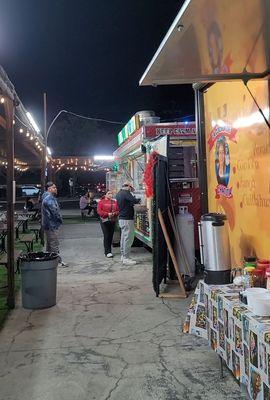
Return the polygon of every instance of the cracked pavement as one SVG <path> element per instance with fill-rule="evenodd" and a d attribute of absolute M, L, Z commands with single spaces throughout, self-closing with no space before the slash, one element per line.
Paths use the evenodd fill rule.
<path fill-rule="evenodd" d="M 101 233 L 99 226 L 95 221 L 87 224 L 64 225 L 61 235 L 61 246 L 64 260 L 70 264 L 69 268 L 58 269 L 58 298 L 57 305 L 49 309 L 32 311 L 22 309 L 20 299 L 0 335 L 0 398 L 7 400 L 194 400 L 208 399 L 231 400 L 242 398 L 239 386 L 227 370 L 222 381 L 219 377 L 219 360 L 203 339 L 181 333 L 181 326 L 191 299 L 165 301 L 155 297 L 152 286 L 151 254 L 142 248 L 133 248 L 133 256 L 139 263 L 133 267 L 124 266 L 120 263 L 119 248 L 114 249 L 116 254 L 113 260 L 106 259 L 103 255 Z"/>

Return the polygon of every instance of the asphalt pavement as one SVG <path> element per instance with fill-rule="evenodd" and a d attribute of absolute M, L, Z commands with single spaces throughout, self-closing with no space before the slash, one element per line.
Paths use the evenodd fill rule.
<path fill-rule="evenodd" d="M 0 333 L 0 398 L 4 400 L 210 400 L 235 400 L 241 397 L 239 387 L 229 371 L 225 371 L 225 379 L 219 379 L 219 362 L 217 357 L 204 340 L 181 332 L 181 328 L 191 299 L 163 301 L 155 296 L 152 287 L 152 273 L 151 254 L 143 248 L 133 248 L 133 256 L 139 264 L 132 266 L 123 266 L 120 261 L 119 248 L 114 249 L 115 257 L 111 260 L 105 258 L 103 254 L 101 232 L 98 223 L 94 221 L 84 224 L 65 224 L 61 233 L 61 249 L 65 261 L 69 263 L 69 268 L 58 269 L 58 290 L 57 305 L 49 309 L 32 311 L 22 309 L 19 297 L 15 310 L 11 314 L 4 328 Z"/>

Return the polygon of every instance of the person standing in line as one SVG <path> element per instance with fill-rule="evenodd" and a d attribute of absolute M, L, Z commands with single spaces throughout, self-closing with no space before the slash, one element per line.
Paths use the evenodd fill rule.
<path fill-rule="evenodd" d="M 45 233 L 46 239 L 46 252 L 53 252 L 59 254 L 59 264 L 64 267 L 68 266 L 63 262 L 59 253 L 59 247 L 58 230 L 62 223 L 62 218 L 60 213 L 60 209 L 58 203 L 56 199 L 57 191 L 56 185 L 52 182 L 48 182 L 46 185 L 46 191 L 42 197 L 42 226 Z"/>
<path fill-rule="evenodd" d="M 126 265 L 135 265 L 137 261 L 130 259 L 130 255 L 131 247 L 133 243 L 134 239 L 134 205 L 139 203 L 140 199 L 135 198 L 131 192 L 135 190 L 130 182 L 125 182 L 123 185 L 121 190 L 117 193 L 116 198 L 118 204 L 119 212 L 119 226 L 121 230 L 120 250 L 121 252 L 121 261 Z"/>
<path fill-rule="evenodd" d="M 100 217 L 100 223 L 104 238 L 104 253 L 107 258 L 113 258 L 112 249 L 112 244 L 115 226 L 115 223 L 119 213 L 118 206 L 116 200 L 112 199 L 113 195 L 112 191 L 108 191 L 105 195 L 98 203 L 97 212 Z"/>
<path fill-rule="evenodd" d="M 79 206 L 80 206 L 80 210 L 82 211 L 87 210 L 89 211 L 89 204 L 88 193 L 86 193 L 80 197 Z"/>
<path fill-rule="evenodd" d="M 72 178 L 69 178 L 69 183 L 70 193 L 70 197 L 73 197 L 74 195 L 74 182 Z"/>

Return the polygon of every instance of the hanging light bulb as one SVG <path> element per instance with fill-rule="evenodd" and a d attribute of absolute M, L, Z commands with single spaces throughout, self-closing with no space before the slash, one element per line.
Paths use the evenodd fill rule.
<path fill-rule="evenodd" d="M 5 100 L 4 96 L 3 98 L 2 96 L 0 100 L 1 104 L 4 104 Z"/>
<path fill-rule="evenodd" d="M 23 133 L 23 129 L 21 127 L 19 130 L 20 133 Z"/>
<path fill-rule="evenodd" d="M 27 131 L 26 134 L 27 137 L 31 136 L 30 135 L 29 131 Z"/>

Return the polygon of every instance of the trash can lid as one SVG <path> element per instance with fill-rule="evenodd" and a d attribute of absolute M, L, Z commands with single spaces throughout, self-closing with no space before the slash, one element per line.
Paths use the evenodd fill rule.
<path fill-rule="evenodd" d="M 24 255 L 20 256 L 20 260 L 23 261 L 29 261 L 27 262 L 34 261 L 48 261 L 56 259 L 56 258 L 60 256 L 56 253 L 51 252 L 29 252 L 31 253 L 23 254 Z"/>
<path fill-rule="evenodd" d="M 208 213 L 201 216 L 201 218 L 202 221 L 213 221 L 215 222 L 227 220 L 227 218 L 225 214 L 217 213 Z"/>

